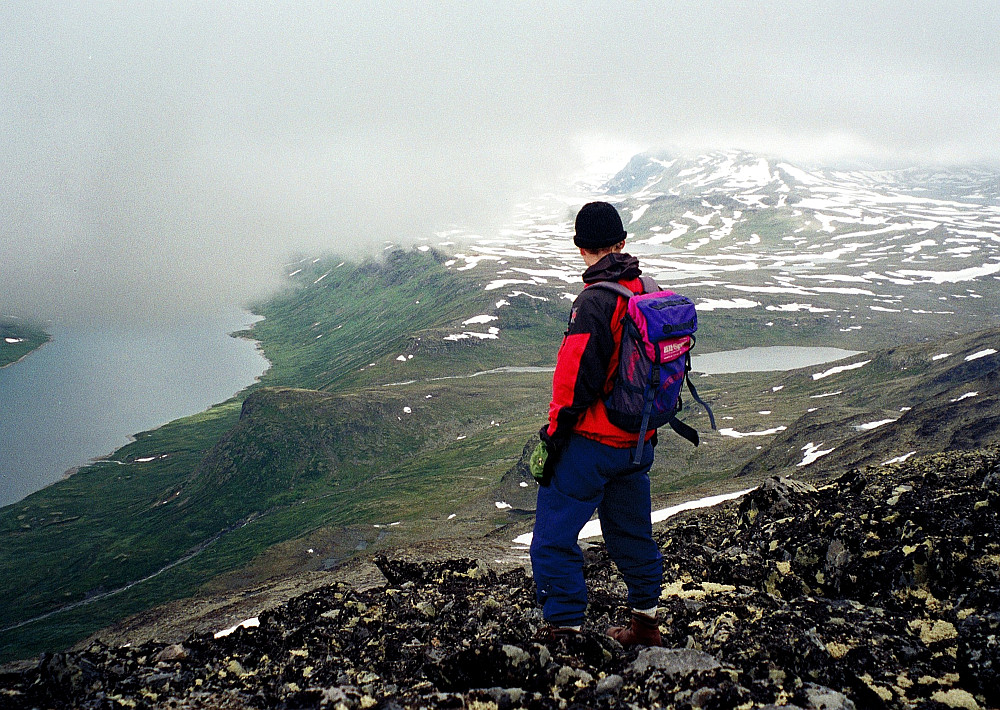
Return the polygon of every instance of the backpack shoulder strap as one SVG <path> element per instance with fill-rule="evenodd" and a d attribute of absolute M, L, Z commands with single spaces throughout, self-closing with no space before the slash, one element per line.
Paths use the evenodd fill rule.
<path fill-rule="evenodd" d="M 676 418 L 676 416 L 672 416 L 667 422 L 673 431 L 690 442 L 696 447 L 700 444 L 698 431 Z"/>
<path fill-rule="evenodd" d="M 628 299 L 636 295 L 640 295 L 618 282 L 606 281 L 600 281 L 589 285 L 588 288 L 599 288 L 612 291 L 624 298 Z M 658 284 L 652 277 L 643 275 L 639 277 L 643 287 L 642 294 L 646 294 L 653 293 L 660 290 Z"/>
<path fill-rule="evenodd" d="M 636 294 L 629 288 L 617 282 L 604 281 L 600 281 L 589 285 L 588 288 L 597 288 L 611 291 L 626 299 L 630 298 Z"/>

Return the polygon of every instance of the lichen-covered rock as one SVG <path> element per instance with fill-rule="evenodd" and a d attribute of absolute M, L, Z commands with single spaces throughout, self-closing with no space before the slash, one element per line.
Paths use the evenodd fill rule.
<path fill-rule="evenodd" d="M 825 687 L 811 683 L 807 683 L 803 688 L 803 692 L 808 702 L 808 707 L 817 710 L 854 710 L 855 705 L 843 694 Z"/>
<path fill-rule="evenodd" d="M 43 656 L 32 670 L 0 674 L 0 710 L 27 708 L 465 708 L 735 708 L 797 707 L 802 709 L 1000 707 L 1000 451 L 933 455 L 891 466 L 851 471 L 819 488 L 776 480 L 738 503 L 684 514 L 655 532 L 664 554 L 665 585 L 660 602 L 660 624 L 666 648 L 625 649 L 603 634 L 609 624 L 626 618 L 623 584 L 600 543 L 587 549 L 585 570 L 591 594 L 587 623 L 580 635 L 544 643 L 530 575 L 523 569 L 500 573 L 472 559 L 421 560 L 410 555 L 375 559 L 388 581 L 384 586 L 357 590 L 343 584 L 324 586 L 259 616 L 259 627 L 240 628 L 228 636 L 194 635 L 175 645 L 149 643 L 125 649 L 95 645 L 83 651 Z"/>
<path fill-rule="evenodd" d="M 180 661 L 185 659 L 189 656 L 187 650 L 180 644 L 172 644 L 167 646 L 155 656 L 158 662 L 165 662 Z"/>
<path fill-rule="evenodd" d="M 644 675 L 652 669 L 660 671 L 671 677 L 689 675 L 696 672 L 714 670 L 721 667 L 721 663 L 714 657 L 698 650 L 653 647 L 644 649 L 639 652 L 638 656 L 629 669 L 634 675 Z"/>
<path fill-rule="evenodd" d="M 1000 612 L 993 606 L 993 610 L 985 614 L 970 614 L 960 621 L 957 630 L 958 664 L 965 687 L 982 696 L 989 707 L 1000 707 Z M 997 598 L 1000 598 L 1000 590 L 996 590 Z"/>

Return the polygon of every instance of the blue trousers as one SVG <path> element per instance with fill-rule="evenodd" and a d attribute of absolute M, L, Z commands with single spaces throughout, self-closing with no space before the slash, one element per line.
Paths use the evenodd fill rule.
<path fill-rule="evenodd" d="M 662 555 L 652 537 L 649 471 L 653 461 L 653 446 L 646 442 L 640 466 L 632 463 L 635 448 L 619 449 L 574 434 L 557 463 L 551 483 L 538 489 L 536 515 L 530 553 L 538 601 L 547 622 L 555 626 L 582 625 L 587 604 L 587 591 L 583 573 L 583 555 L 577 542 L 579 532 L 597 510 L 608 552 L 619 569 L 628 588 L 628 603 L 635 608 L 645 609 L 658 605 L 662 581 Z"/>

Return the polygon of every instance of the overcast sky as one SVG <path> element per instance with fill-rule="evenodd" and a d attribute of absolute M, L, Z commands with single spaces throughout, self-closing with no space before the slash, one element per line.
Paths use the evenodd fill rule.
<path fill-rule="evenodd" d="M 580 165 L 583 147 L 602 141 L 634 147 L 739 147 L 803 161 L 866 160 L 1000 165 L 1000 2 L 871 2 L 522 2 L 407 3 L 305 2 L 29 2 L 3 2 L 0 19 L 0 314 L 117 319 L 200 312 L 212 303 L 247 301 L 273 287 L 283 259 L 293 250 L 373 253 L 385 239 L 404 242 L 455 224 L 494 229 L 523 195 Z"/>

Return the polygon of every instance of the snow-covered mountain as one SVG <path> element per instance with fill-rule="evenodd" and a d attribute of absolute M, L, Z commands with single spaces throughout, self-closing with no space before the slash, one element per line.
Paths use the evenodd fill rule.
<path fill-rule="evenodd" d="M 997 206 L 1000 202 L 1000 173 L 980 168 L 911 168 L 896 170 L 832 169 L 798 166 L 784 160 L 762 157 L 742 151 L 718 151 L 691 158 L 674 157 L 664 153 L 645 153 L 634 156 L 625 167 L 603 186 L 608 193 L 638 196 L 644 192 L 685 196 L 704 196 L 719 192 L 750 205 L 759 202 L 780 206 L 781 201 L 761 200 L 754 195 L 786 194 L 801 197 L 816 192 L 842 191 L 863 199 L 866 192 L 894 198 L 906 195 Z"/>
<path fill-rule="evenodd" d="M 688 158 L 652 153 L 637 155 L 599 190 L 544 196 L 523 207 L 521 216 L 493 238 L 449 235 L 444 247 L 459 251 L 451 268 L 481 272 L 485 289 L 497 292 L 498 302 L 515 303 L 513 299 L 571 298 L 579 291 L 581 262 L 572 244 L 573 218 L 578 206 L 591 199 L 605 199 L 618 205 L 629 234 L 627 247 L 661 283 L 694 297 L 701 310 L 747 311 L 741 315 L 808 314 L 827 321 L 820 330 L 835 334 L 889 325 L 894 337 L 906 328 L 914 336 L 932 332 L 947 322 L 949 330 L 970 330 L 993 323 L 1000 286 L 1000 173 L 979 169 L 838 170 L 807 168 L 739 151 L 724 151 Z M 763 327 L 800 327 L 796 320 L 777 323 L 765 317 Z"/>
<path fill-rule="evenodd" d="M 607 191 L 630 215 L 631 231 L 638 243 L 670 245 L 690 251 L 722 250 L 754 253 L 760 249 L 731 249 L 766 244 L 779 256 L 788 256 L 800 265 L 840 263 L 853 274 L 874 264 L 888 263 L 901 272 L 860 274 L 869 281 L 956 283 L 1000 271 L 1000 174 L 979 170 L 929 171 L 925 170 L 863 171 L 806 170 L 783 161 L 769 160 L 738 151 L 707 154 L 692 160 L 638 155 L 607 184 Z M 749 230 L 752 244 L 737 241 Z M 916 269 L 909 265 L 926 265 L 928 269 Z M 768 224 L 758 223 L 766 215 Z"/>

